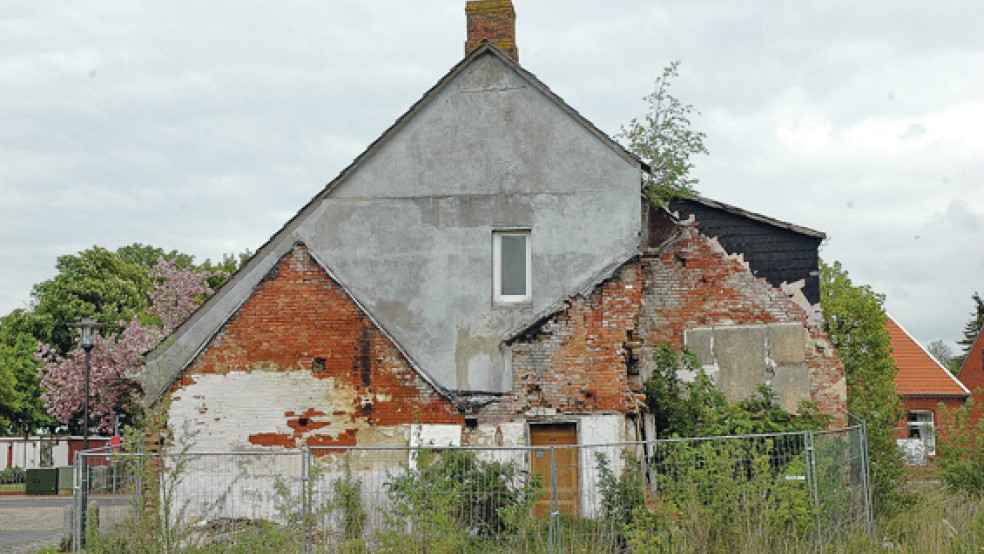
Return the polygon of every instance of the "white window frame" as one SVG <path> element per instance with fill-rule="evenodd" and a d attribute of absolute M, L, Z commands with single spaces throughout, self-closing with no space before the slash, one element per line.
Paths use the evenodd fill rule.
<path fill-rule="evenodd" d="M 493 298 L 495 303 L 515 303 L 530 302 L 532 298 L 531 292 L 532 286 L 532 235 L 530 229 L 502 229 L 493 231 Z M 503 236 L 525 236 L 526 272 L 526 280 L 525 287 L 526 295 L 514 295 L 502 294 L 501 240 Z"/>
<path fill-rule="evenodd" d="M 936 455 L 935 442 L 935 413 L 931 410 L 909 410 L 906 414 L 907 424 L 909 431 L 908 435 L 910 440 L 921 440 L 925 446 L 926 455 Z"/>

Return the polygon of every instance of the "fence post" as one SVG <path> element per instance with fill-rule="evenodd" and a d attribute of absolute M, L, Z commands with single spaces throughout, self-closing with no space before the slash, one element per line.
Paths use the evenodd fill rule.
<path fill-rule="evenodd" d="M 77 543 L 80 549 L 84 548 L 87 530 L 87 518 L 89 486 L 89 478 L 88 457 L 87 452 L 83 451 L 77 453 L 77 458 L 81 473 L 80 480 L 79 511 L 79 530 Z"/>
<path fill-rule="evenodd" d="M 554 544 L 557 539 L 556 535 L 559 530 L 557 526 L 559 511 L 559 503 L 557 493 L 557 484 L 555 452 L 554 447 L 550 447 L 550 497 L 548 527 L 548 554 L 554 553 Z"/>
<path fill-rule="evenodd" d="M 79 531 L 81 526 L 80 510 L 81 504 L 81 466 L 80 455 L 77 450 L 74 455 L 73 466 L 73 505 L 74 511 L 72 520 L 71 539 L 72 552 L 81 552 L 80 535 Z"/>
<path fill-rule="evenodd" d="M 804 434 L 804 451 L 806 458 L 806 472 L 811 499 L 813 500 L 815 511 L 817 546 L 817 551 L 822 551 L 821 503 L 820 503 L 818 479 L 816 464 L 816 455 L 814 441 L 814 435 L 812 431 L 806 431 Z"/>
<path fill-rule="evenodd" d="M 859 439 L 861 454 L 863 495 L 865 495 L 865 511 L 866 523 L 869 533 L 874 535 L 873 504 L 873 500 L 870 477 L 870 461 L 869 457 L 866 424 L 864 419 L 858 418 L 860 422 L 859 431 L 860 435 Z"/>
<path fill-rule="evenodd" d="M 311 452 L 310 447 L 306 446 L 302 451 L 302 485 L 301 489 L 302 499 L 302 520 L 304 539 L 304 552 L 312 552 L 313 548 L 313 529 L 314 519 L 311 515 L 311 499 L 313 494 L 312 485 L 313 481 L 310 473 L 312 465 L 310 460 Z"/>

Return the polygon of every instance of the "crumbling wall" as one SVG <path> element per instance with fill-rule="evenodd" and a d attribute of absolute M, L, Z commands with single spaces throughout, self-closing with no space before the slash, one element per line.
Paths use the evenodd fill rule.
<path fill-rule="evenodd" d="M 441 396 L 415 372 L 401 353 L 348 295 L 311 256 L 304 244 L 297 244 L 277 265 L 172 386 L 169 425 L 176 439 L 193 441 L 195 450 L 251 450 L 295 448 L 301 446 L 350 446 L 358 444 L 407 444 L 410 423 L 462 423 L 463 419 L 451 402 Z"/>
<path fill-rule="evenodd" d="M 541 418 L 562 414 L 602 412 L 615 413 L 637 413 L 642 405 L 639 382 L 630 383 L 629 368 L 633 362 L 630 344 L 634 339 L 640 309 L 641 283 L 638 262 L 624 265 L 588 293 L 570 298 L 561 311 L 530 328 L 509 345 L 513 375 L 513 391 L 482 412 L 486 420 L 501 420 L 519 416 Z"/>
<path fill-rule="evenodd" d="M 641 261 L 642 303 L 639 331 L 643 345 L 641 359 L 643 377 L 652 371 L 652 349 L 662 342 L 681 347 L 689 341 L 717 383 L 733 399 L 748 394 L 759 383 L 769 384 L 777 390 L 784 408 L 793 410 L 800 399 L 815 401 L 821 411 L 834 415 L 833 427 L 846 424 L 846 388 L 842 364 L 821 329 L 795 301 L 763 279 L 754 276 L 740 258 L 728 255 L 714 240 L 700 234 L 695 227 L 683 226 L 658 248 L 645 251 Z"/>

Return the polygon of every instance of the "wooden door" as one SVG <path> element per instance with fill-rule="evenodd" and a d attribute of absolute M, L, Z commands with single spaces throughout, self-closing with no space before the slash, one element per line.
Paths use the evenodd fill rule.
<path fill-rule="evenodd" d="M 556 494 L 560 511 L 564 514 L 577 515 L 579 494 L 578 479 L 578 458 L 579 452 L 577 448 L 554 448 L 553 453 L 555 472 Z M 557 447 L 577 445 L 577 431 L 576 424 L 539 424 L 530 426 L 530 445 L 536 447 Z M 551 462 L 551 450 L 536 450 L 532 453 L 531 472 L 541 475 L 544 490 L 544 494 L 534 507 L 534 513 L 539 516 L 545 516 L 549 513 L 552 483 L 550 478 Z"/>

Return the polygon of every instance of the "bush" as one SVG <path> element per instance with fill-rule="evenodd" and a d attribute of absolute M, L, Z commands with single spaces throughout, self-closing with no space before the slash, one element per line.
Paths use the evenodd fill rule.
<path fill-rule="evenodd" d="M 389 516 L 389 529 L 380 536 L 384 549 L 395 551 L 434 552 L 458 552 L 481 539 L 511 535 L 519 531 L 525 518 L 529 517 L 539 489 L 539 480 L 520 473 L 511 463 L 477 461 L 474 452 L 454 450 L 444 451 L 422 450 L 417 452 L 416 467 L 404 466 L 402 474 L 391 476 L 388 494 L 393 504 Z"/>
<path fill-rule="evenodd" d="M 801 475 L 806 471 L 801 455 L 779 460 L 774 454 L 774 445 L 770 439 L 756 443 L 724 441 L 671 443 L 663 446 L 657 469 L 658 499 L 634 507 L 624 527 L 627 544 L 633 552 L 668 552 L 731 551 L 730 548 L 750 540 L 778 540 L 788 544 L 800 544 L 812 540 L 817 514 L 803 481 L 786 479 L 787 475 Z"/>
<path fill-rule="evenodd" d="M 0 484 L 20 484 L 25 482 L 26 470 L 19 467 L 10 467 L 0 471 Z"/>
<path fill-rule="evenodd" d="M 644 385 L 648 410 L 654 415 L 657 437 L 661 438 L 768 433 L 821 429 L 829 423 L 831 417 L 819 413 L 814 402 L 802 402 L 797 415 L 783 410 L 778 404 L 775 390 L 761 384 L 751 398 L 730 404 L 705 372 L 696 356 L 687 349 L 677 353 L 669 344 L 661 344 L 656 349 L 653 375 Z M 677 373 L 682 370 L 692 373 L 696 376 L 693 382 L 682 382 Z"/>
<path fill-rule="evenodd" d="M 975 425 L 970 424 L 975 405 L 972 397 L 964 405 L 954 410 L 949 410 L 941 404 L 941 419 L 945 422 L 946 432 L 940 433 L 937 439 L 938 464 L 942 472 L 943 480 L 952 487 L 979 496 L 984 495 L 984 417 Z"/>

